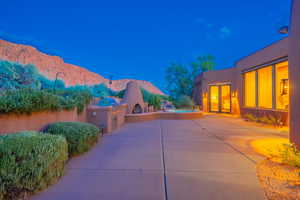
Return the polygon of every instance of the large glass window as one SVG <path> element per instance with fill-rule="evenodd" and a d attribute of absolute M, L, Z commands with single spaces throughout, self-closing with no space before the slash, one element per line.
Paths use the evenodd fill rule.
<path fill-rule="evenodd" d="M 273 66 L 264 67 L 259 69 L 248 72 L 244 74 L 244 107 L 254 107 L 271 109 L 273 108 L 281 110 L 288 110 L 289 102 L 289 90 L 288 67 L 288 61 L 283 61 L 285 62 L 278 63 Z M 258 99 L 258 105 L 256 105 L 256 99 Z M 273 102 L 277 103 L 273 106 Z"/>
<path fill-rule="evenodd" d="M 244 74 L 244 88 L 245 98 L 244 102 L 246 107 L 256 107 L 256 71 L 252 71 Z"/>
<path fill-rule="evenodd" d="M 272 66 L 268 66 L 270 67 L 265 67 L 258 70 L 258 106 L 261 108 L 272 108 L 273 103 L 272 98 L 273 100 L 272 93 L 273 95 L 272 88 L 272 76 L 273 78 L 272 71 Z"/>
<path fill-rule="evenodd" d="M 288 70 L 288 61 L 280 63 L 279 63 L 275 65 L 276 67 L 276 108 L 279 109 L 286 110 L 288 109 L 289 101 L 289 96 Z"/>

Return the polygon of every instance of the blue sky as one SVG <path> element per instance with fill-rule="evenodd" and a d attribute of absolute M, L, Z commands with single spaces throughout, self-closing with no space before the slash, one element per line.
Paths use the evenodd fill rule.
<path fill-rule="evenodd" d="M 233 66 L 234 62 L 240 58 L 283 37 L 277 33 L 278 27 L 289 24 L 290 0 L 225 0 L 206 1 L 200 0 L 153 0 L 149 1 L 133 0 L 111 0 L 107 1 L 101 0 L 74 0 L 70 1 L 56 0 L 47 1 L 35 0 L 10 0 L 1 2 L 0 23 L 0 38 L 20 43 L 30 44 L 47 53 L 60 56 L 67 62 L 85 67 L 106 77 L 113 75 L 114 79 L 129 78 L 148 80 L 163 89 L 165 85 L 164 72 L 170 62 L 189 63 L 196 57 L 200 55 L 211 54 L 216 57 L 217 65 L 219 69 Z"/>

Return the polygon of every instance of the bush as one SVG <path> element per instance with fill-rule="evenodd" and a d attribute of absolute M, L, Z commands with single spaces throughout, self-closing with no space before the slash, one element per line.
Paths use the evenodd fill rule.
<path fill-rule="evenodd" d="M 68 157 L 67 150 L 67 144 L 66 139 L 60 136 L 56 136 L 34 132 L 24 132 L 20 133 L 0 136 L 0 200 L 9 200 L 24 199 L 27 195 L 44 189 L 55 182 L 63 175 L 64 167 Z"/>
<path fill-rule="evenodd" d="M 34 112 L 49 110 L 50 111 L 67 110 L 71 110 L 77 107 L 78 113 L 82 112 L 85 106 L 91 101 L 92 97 L 89 91 L 84 90 L 80 91 L 68 91 L 67 89 L 61 90 L 61 93 L 59 94 L 54 93 L 52 90 L 40 90 L 36 89 L 24 88 L 25 89 L 13 90 L 6 90 L 0 94 L 0 114 L 14 113 L 21 114 L 30 114 Z"/>
<path fill-rule="evenodd" d="M 167 100 L 168 98 L 167 96 L 155 94 L 152 93 L 143 88 L 141 88 L 141 91 L 143 96 L 143 100 L 149 104 L 149 105 L 154 107 L 156 109 L 160 109 L 161 104 L 162 100 Z"/>
<path fill-rule="evenodd" d="M 94 144 L 98 141 L 98 139 L 100 131 L 96 126 L 86 123 L 76 122 L 59 122 L 51 125 L 47 128 L 46 132 L 56 135 L 61 135 L 65 137 L 69 145 L 68 144 L 69 154 L 70 156 L 74 156 L 85 152 L 89 150 L 92 146 Z"/>
<path fill-rule="evenodd" d="M 50 110 L 52 111 L 61 109 L 60 104 L 60 100 L 59 96 L 50 93 L 45 91 L 30 89 L 21 89 L 19 90 L 9 90 L 4 92 L 0 97 L 0 112 L 1 114 L 5 113 L 30 114 L 30 113 L 44 110 Z"/>
<path fill-rule="evenodd" d="M 193 101 L 190 97 L 185 95 L 181 95 L 181 96 L 174 100 L 174 105 L 178 108 L 191 108 L 195 105 Z"/>

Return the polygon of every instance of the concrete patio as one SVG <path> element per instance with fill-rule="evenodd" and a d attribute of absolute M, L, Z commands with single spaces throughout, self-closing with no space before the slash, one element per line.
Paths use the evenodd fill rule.
<path fill-rule="evenodd" d="M 208 115 L 198 120 L 159 120 L 140 123 L 127 124 L 122 128 L 112 134 L 106 136 L 89 152 L 79 157 L 72 159 L 68 164 L 65 176 L 58 182 L 45 191 L 33 196 L 31 200 L 134 200 L 200 200 L 257 200 L 264 199 L 264 195 L 256 177 L 255 168 L 256 163 L 263 158 L 253 153 L 249 145 L 249 140 L 264 137 L 284 137 L 288 134 L 273 129 L 255 126 L 240 119 L 215 115 Z"/>

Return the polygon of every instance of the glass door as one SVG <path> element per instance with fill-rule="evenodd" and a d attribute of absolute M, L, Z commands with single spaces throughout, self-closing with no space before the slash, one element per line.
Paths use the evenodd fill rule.
<path fill-rule="evenodd" d="M 231 112 L 231 90 L 230 85 L 222 85 L 221 87 L 220 85 L 221 91 L 221 112 L 227 113 Z"/>
<path fill-rule="evenodd" d="M 210 106 L 210 112 L 217 112 L 230 113 L 231 111 L 231 86 L 229 85 L 213 85 L 211 86 L 210 87 L 210 94 L 209 98 Z"/>
<path fill-rule="evenodd" d="M 210 111 L 213 112 L 219 112 L 219 86 L 210 86 Z"/>

